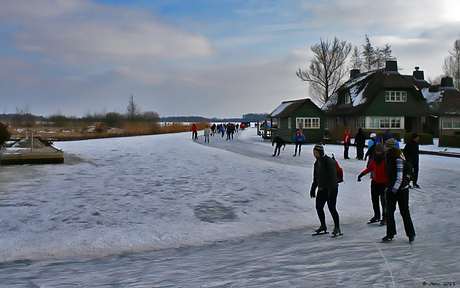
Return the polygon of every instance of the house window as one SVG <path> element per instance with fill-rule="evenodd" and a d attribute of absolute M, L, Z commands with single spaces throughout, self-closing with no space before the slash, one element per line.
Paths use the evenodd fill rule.
<path fill-rule="evenodd" d="M 380 122 L 379 117 L 369 117 L 369 128 L 380 128 Z"/>
<path fill-rule="evenodd" d="M 390 128 L 390 117 L 380 117 L 380 128 L 386 128 L 386 129 Z"/>
<path fill-rule="evenodd" d="M 334 124 L 335 127 L 339 127 L 340 121 L 339 123 L 339 118 L 337 117 L 335 117 Z"/>
<path fill-rule="evenodd" d="M 277 120 L 277 124 L 276 128 L 280 128 L 281 126 L 281 118 L 278 118 Z"/>
<path fill-rule="evenodd" d="M 450 117 L 444 117 L 442 120 L 442 128 L 445 129 L 460 129 L 460 118 Z"/>
<path fill-rule="evenodd" d="M 325 121 L 324 124 L 324 129 L 329 129 L 328 120 L 327 116 L 324 120 Z"/>
<path fill-rule="evenodd" d="M 320 127 L 320 118 L 312 117 L 308 117 L 306 118 L 296 118 L 297 122 L 297 128 L 314 129 L 319 129 Z"/>
<path fill-rule="evenodd" d="M 289 117 L 288 120 L 288 129 L 291 129 L 291 117 Z"/>
<path fill-rule="evenodd" d="M 369 123 L 369 128 L 383 129 L 398 128 L 402 128 L 402 121 L 401 117 L 368 117 Z M 366 127 L 362 126 L 360 127 L 364 128 Z"/>
<path fill-rule="evenodd" d="M 303 127 L 303 122 L 304 118 L 296 118 L 296 128 L 299 129 Z"/>
<path fill-rule="evenodd" d="M 344 103 L 346 104 L 350 104 L 351 102 L 351 96 L 349 92 L 346 92 L 344 96 Z"/>
<path fill-rule="evenodd" d="M 357 117 L 356 120 L 356 128 L 365 128 L 366 126 L 366 118 L 364 117 Z"/>
<path fill-rule="evenodd" d="M 385 102 L 407 102 L 407 92 L 405 91 L 385 91 Z"/>

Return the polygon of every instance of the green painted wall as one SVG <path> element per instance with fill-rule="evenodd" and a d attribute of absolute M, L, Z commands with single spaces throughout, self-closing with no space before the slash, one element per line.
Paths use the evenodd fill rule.
<path fill-rule="evenodd" d="M 382 89 L 374 100 L 366 110 L 364 115 L 367 116 L 426 116 L 428 112 L 424 109 L 420 109 L 420 101 L 416 98 L 411 90 L 403 89 L 398 90 L 396 89 L 389 89 L 388 91 L 407 91 L 407 102 L 385 102 L 385 89 Z"/>

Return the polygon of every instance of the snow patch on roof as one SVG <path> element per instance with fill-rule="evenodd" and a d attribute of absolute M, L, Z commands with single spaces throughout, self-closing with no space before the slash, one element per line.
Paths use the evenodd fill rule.
<path fill-rule="evenodd" d="M 366 83 L 366 85 L 361 89 L 360 90 L 358 86 L 354 86 L 350 88 L 350 92 L 352 100 L 352 104 L 354 108 L 355 107 L 365 103 L 367 99 L 363 97 L 363 93 L 366 89 L 368 85 L 368 83 Z"/>
<path fill-rule="evenodd" d="M 283 103 L 278 106 L 279 107 L 275 108 L 276 109 L 269 114 L 273 117 L 275 117 L 281 113 L 288 107 L 293 104 L 295 104 L 295 102 L 286 102 L 288 103 Z"/>
<path fill-rule="evenodd" d="M 423 88 L 421 91 L 422 94 L 425 99 L 426 99 L 427 103 L 441 102 L 443 97 L 443 90 L 439 90 L 435 92 L 430 92 L 428 88 Z"/>

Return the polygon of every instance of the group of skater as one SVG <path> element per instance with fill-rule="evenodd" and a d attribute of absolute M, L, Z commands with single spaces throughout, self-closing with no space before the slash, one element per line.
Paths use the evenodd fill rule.
<path fill-rule="evenodd" d="M 233 140 L 234 133 L 238 133 L 239 129 L 243 129 L 245 128 L 244 124 L 236 124 L 236 125 L 232 123 L 222 124 L 218 124 L 213 123 L 210 128 L 207 124 L 203 132 L 204 138 L 204 143 L 209 143 L 210 136 L 215 136 L 215 134 L 220 134 L 223 139 L 226 133 L 227 136 L 226 140 Z M 192 134 L 192 139 L 197 141 L 198 137 L 198 129 L 196 125 L 197 124 L 192 124 L 191 130 Z"/>
<path fill-rule="evenodd" d="M 371 173 L 371 200 L 374 214 L 367 224 L 378 223 L 382 226 L 386 226 L 386 235 L 382 238 L 382 242 L 392 241 L 396 233 L 395 212 L 397 203 L 402 218 L 406 235 L 410 243 L 414 241 L 416 235 L 409 208 L 409 188 L 421 188 L 417 183 L 418 177 L 419 156 L 418 133 L 413 133 L 411 138 L 402 151 L 399 147 L 399 142 L 387 131 L 380 141 L 373 132 L 370 136 L 368 152 L 366 156 L 370 158 L 366 168 L 358 175 L 357 181 L 360 182 L 365 175 Z M 311 198 L 316 198 L 316 208 L 320 223 L 320 227 L 315 230 L 315 235 L 328 233 L 325 220 L 324 207 L 326 202 L 334 223 L 333 236 L 341 235 L 338 213 L 336 207 L 338 190 L 337 165 L 333 159 L 324 154 L 324 147 L 318 143 L 312 150 L 316 161 L 314 165 L 313 180 L 310 191 Z M 406 165 L 405 161 L 409 162 L 413 168 L 413 176 L 410 180 L 404 172 Z M 347 148 L 345 144 L 344 158 L 349 160 Z M 413 186 L 409 185 L 411 181 Z"/>
<path fill-rule="evenodd" d="M 301 150 L 302 145 L 306 140 L 305 136 L 300 129 L 297 129 L 295 135 L 294 133 L 293 142 L 295 145 L 295 150 L 293 156 L 297 156 L 297 152 L 299 157 L 300 156 Z M 281 149 L 281 147 L 285 148 L 286 144 L 284 140 L 278 135 L 276 135 L 272 140 L 272 146 L 276 145 L 275 150 L 272 156 L 279 156 Z"/>

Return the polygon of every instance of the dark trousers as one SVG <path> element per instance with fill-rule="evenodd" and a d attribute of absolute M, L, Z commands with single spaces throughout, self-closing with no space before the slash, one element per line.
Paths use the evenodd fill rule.
<path fill-rule="evenodd" d="M 273 156 L 277 155 L 278 156 L 279 156 L 281 149 L 281 147 L 284 145 L 279 145 L 277 144 L 275 148 L 275 150 Z"/>
<path fill-rule="evenodd" d="M 325 203 L 327 202 L 328 207 L 334 223 L 334 226 L 340 228 L 339 221 L 339 215 L 336 209 L 336 205 L 338 193 L 338 187 L 325 190 L 318 190 L 316 197 L 316 208 L 317 212 L 321 225 L 326 226 L 324 207 Z"/>
<path fill-rule="evenodd" d="M 396 227 L 394 215 L 396 208 L 396 204 L 398 201 L 399 210 L 402 217 L 406 234 L 407 237 L 415 236 L 415 232 L 413 224 L 411 218 L 409 208 L 409 189 L 400 189 L 394 194 L 390 189 L 386 193 L 387 207 L 386 216 L 387 236 L 393 237 L 396 233 Z"/>
<path fill-rule="evenodd" d="M 414 172 L 415 176 L 414 174 L 414 179 L 412 181 L 414 186 L 415 185 L 416 185 L 418 181 L 419 167 L 418 163 L 411 163 L 413 167 Z"/>
<path fill-rule="evenodd" d="M 382 220 L 386 220 L 385 214 L 386 208 L 386 200 L 385 195 L 386 183 L 378 183 L 372 179 L 371 184 L 371 198 L 373 207 L 374 215 L 375 218 L 380 219 L 381 214 L 383 216 Z M 380 213 L 380 205 L 381 203 L 382 213 Z"/>
<path fill-rule="evenodd" d="M 198 139 L 198 135 L 197 131 L 192 131 L 192 139 Z"/>
<path fill-rule="evenodd" d="M 360 145 L 357 145 L 357 159 L 362 160 L 364 159 L 364 146 Z"/>
<path fill-rule="evenodd" d="M 344 146 L 344 159 L 349 159 L 349 146 L 350 145 L 346 144 Z"/>
<path fill-rule="evenodd" d="M 298 154 L 297 153 L 297 148 L 299 152 L 298 153 L 300 156 L 302 143 L 301 141 L 296 141 L 295 144 L 295 153 L 294 155 Z"/>

